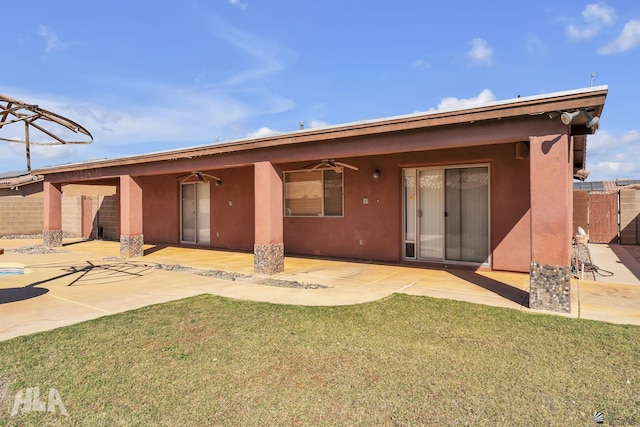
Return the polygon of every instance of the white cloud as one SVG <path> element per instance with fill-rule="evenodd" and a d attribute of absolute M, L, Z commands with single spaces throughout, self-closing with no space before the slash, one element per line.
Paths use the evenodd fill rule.
<path fill-rule="evenodd" d="M 571 23 L 567 26 L 567 35 L 571 40 L 578 41 L 589 40 L 596 36 L 604 26 L 613 24 L 615 20 L 615 10 L 605 3 L 598 3 L 596 4 L 588 4 L 582 12 L 582 17 L 585 25 L 578 25 Z"/>
<path fill-rule="evenodd" d="M 612 24 L 615 20 L 615 13 L 614 9 L 609 6 L 605 3 L 599 3 L 597 4 L 590 4 L 586 6 L 582 13 L 584 20 L 588 23 L 595 22 L 599 22 L 608 25 Z"/>
<path fill-rule="evenodd" d="M 467 57 L 469 57 L 472 63 L 477 64 L 485 65 L 489 65 L 492 63 L 493 49 L 489 47 L 487 41 L 481 38 L 475 38 L 470 42 L 471 46 L 471 50 L 467 53 Z"/>
<path fill-rule="evenodd" d="M 604 130 L 598 130 L 595 134 L 588 137 L 587 147 L 588 151 L 588 155 L 591 153 L 601 153 L 609 151 L 618 146 L 618 137 Z"/>
<path fill-rule="evenodd" d="M 627 144 L 632 143 L 640 143 L 640 131 L 634 130 L 633 130 L 625 132 L 622 136 L 621 140 L 622 139 L 623 143 Z"/>
<path fill-rule="evenodd" d="M 275 135 L 281 133 L 278 131 L 274 130 L 267 127 L 262 127 L 257 130 L 249 133 L 247 135 L 248 138 L 258 138 L 270 136 Z"/>
<path fill-rule="evenodd" d="M 573 24 L 569 24 L 567 28 L 567 34 L 569 38 L 575 41 L 589 40 L 597 35 L 599 30 L 593 27 L 579 27 Z"/>
<path fill-rule="evenodd" d="M 218 20 L 214 20 L 215 28 L 218 36 L 229 43 L 234 46 L 252 59 L 257 65 L 251 69 L 237 73 L 223 82 L 223 85 L 230 86 L 245 84 L 250 81 L 261 79 L 284 70 L 283 62 L 281 58 L 291 54 L 284 46 L 272 42 L 265 38 L 244 31 Z"/>
<path fill-rule="evenodd" d="M 625 52 L 635 47 L 640 44 L 640 20 L 632 20 L 627 22 L 618 38 L 598 50 L 598 53 L 603 54 L 609 54 Z"/>
<path fill-rule="evenodd" d="M 31 153 L 34 158 L 35 157 L 49 159 L 67 158 L 76 154 L 78 147 L 77 145 L 55 145 L 51 146 L 31 146 Z"/>
<path fill-rule="evenodd" d="M 591 173 L 589 177 L 590 181 L 610 180 L 620 178 L 629 177 L 631 178 L 640 176 L 640 164 L 636 161 L 640 156 L 640 132 L 636 130 L 627 131 L 619 135 L 600 129 L 596 134 L 589 136 L 587 143 L 587 168 Z"/>
<path fill-rule="evenodd" d="M 421 59 L 417 60 L 416 59 L 413 63 L 413 66 L 417 68 L 422 68 L 427 69 L 431 68 L 431 64 Z"/>
<path fill-rule="evenodd" d="M 67 47 L 66 43 L 62 42 L 58 37 L 57 33 L 45 26 L 40 26 L 38 33 L 45 41 L 45 52 L 49 52 L 54 50 L 63 49 Z"/>
<path fill-rule="evenodd" d="M 32 168 L 40 167 L 46 163 L 50 163 L 51 159 L 60 159 L 62 160 L 72 158 L 77 154 L 79 145 L 58 145 L 52 146 L 30 145 L 30 155 Z M 4 166 L 0 171 L 10 171 L 27 170 L 26 150 L 25 144 L 19 143 L 0 142 L 0 165 Z"/>
<path fill-rule="evenodd" d="M 590 172 L 589 181 L 597 181 L 614 180 L 624 178 L 631 178 L 639 175 L 638 166 L 633 162 L 624 162 L 602 161 L 604 162 L 588 163 L 587 168 Z"/>
<path fill-rule="evenodd" d="M 243 10 L 247 9 L 248 5 L 248 3 L 244 3 L 239 0 L 231 0 L 227 1 L 232 5 L 239 8 L 239 9 Z"/>
<path fill-rule="evenodd" d="M 545 56 L 548 52 L 547 48 L 542 41 L 537 35 L 533 34 L 528 34 L 525 41 L 527 50 L 530 54 L 541 56 Z"/>
<path fill-rule="evenodd" d="M 328 123 L 318 120 L 311 120 L 311 121 L 309 125 L 310 128 L 315 128 L 324 127 L 328 126 Z"/>
<path fill-rule="evenodd" d="M 243 128 L 255 117 L 284 111 L 292 107 L 293 103 L 287 99 L 267 92 L 254 94 L 250 102 L 229 94 L 222 90 L 198 87 L 180 87 L 137 81 L 103 81 L 102 87 L 112 87 L 115 83 L 120 91 L 126 93 L 132 99 L 145 101 L 133 101 L 126 99 L 111 99 L 108 103 L 44 94 L 31 94 L 9 89 L 12 96 L 67 117 L 89 130 L 95 139 L 91 145 L 68 145 L 68 151 L 50 146 L 32 149 L 32 164 L 36 167 L 82 160 L 99 157 L 114 157 L 203 144 L 214 143 L 218 134 L 223 141 L 244 136 Z M 12 156 L 0 155 L 0 171 L 6 170 L 25 169 L 24 145 L 0 141 L 0 147 L 7 148 Z M 0 131 L 0 136 L 24 138 L 21 128 L 11 129 L 9 125 Z M 2 134 L 11 131 L 15 133 Z"/>
<path fill-rule="evenodd" d="M 437 107 L 438 110 L 447 109 L 456 109 L 471 108 L 479 106 L 496 100 L 495 96 L 489 89 L 485 89 L 476 97 L 468 98 L 464 99 L 460 99 L 453 97 L 443 98 Z"/>

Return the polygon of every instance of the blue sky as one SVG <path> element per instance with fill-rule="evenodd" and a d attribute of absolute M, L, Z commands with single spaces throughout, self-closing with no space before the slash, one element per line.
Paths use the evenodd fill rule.
<path fill-rule="evenodd" d="M 111 158 L 299 129 L 301 119 L 306 128 L 514 98 L 599 85 L 609 85 L 609 93 L 598 132 L 589 139 L 587 162 L 591 180 L 640 177 L 640 2 L 632 0 L 602 2 L 541 0 L 536 2 L 490 1 L 429 2 L 423 1 L 377 2 L 258 0 L 52 1 L 35 0 L 31 2 L 7 2 L 3 7 L 3 41 L 0 51 L 0 93 L 58 112 L 84 125 L 94 136 L 93 144 L 32 148 L 32 168 L 98 158 Z M 26 169 L 24 145 L 0 141 L 0 172 Z M 6 127 L 0 136 L 22 137 L 23 127 Z"/>

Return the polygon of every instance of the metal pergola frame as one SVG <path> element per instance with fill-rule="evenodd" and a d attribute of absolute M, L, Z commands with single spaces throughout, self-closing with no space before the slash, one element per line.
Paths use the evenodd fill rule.
<path fill-rule="evenodd" d="M 9 142 L 25 144 L 27 166 L 27 170 L 31 171 L 31 160 L 30 145 L 55 145 L 78 144 L 89 144 L 93 142 L 93 137 L 89 131 L 82 126 L 71 120 L 63 116 L 41 108 L 37 105 L 31 104 L 0 94 L 0 129 L 9 125 L 22 122 L 24 125 L 24 139 L 5 138 L 0 136 L 0 140 Z M 75 141 L 67 140 L 57 135 L 53 131 L 46 128 L 47 124 L 51 124 L 65 128 L 73 132 L 85 135 L 89 139 Z M 51 140 L 46 140 L 34 141 L 30 139 L 30 128 L 36 129 L 51 138 Z"/>

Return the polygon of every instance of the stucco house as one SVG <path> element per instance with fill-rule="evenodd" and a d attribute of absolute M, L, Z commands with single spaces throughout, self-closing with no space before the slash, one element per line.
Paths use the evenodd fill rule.
<path fill-rule="evenodd" d="M 62 244 L 61 187 L 67 184 L 115 186 L 118 216 L 116 234 L 120 236 L 122 257 L 143 256 L 143 242 L 186 245 L 253 251 L 256 272 L 274 274 L 284 270 L 284 253 L 446 267 L 481 268 L 531 273 L 530 306 L 563 311 L 569 311 L 569 271 L 572 229 L 572 182 L 585 168 L 586 139 L 597 127 L 592 119 L 601 115 L 609 88 L 602 86 L 499 101 L 468 109 L 439 110 L 318 128 L 305 129 L 269 136 L 113 159 L 61 165 L 32 171 L 44 177 L 44 241 L 52 247 Z"/>

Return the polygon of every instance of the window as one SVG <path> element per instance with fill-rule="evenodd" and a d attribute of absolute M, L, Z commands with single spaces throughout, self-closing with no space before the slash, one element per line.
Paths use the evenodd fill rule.
<path fill-rule="evenodd" d="M 285 172 L 284 193 L 284 208 L 285 216 L 343 216 L 343 174 L 328 169 L 324 170 Z"/>

